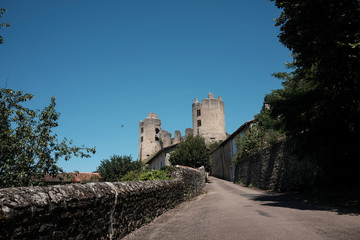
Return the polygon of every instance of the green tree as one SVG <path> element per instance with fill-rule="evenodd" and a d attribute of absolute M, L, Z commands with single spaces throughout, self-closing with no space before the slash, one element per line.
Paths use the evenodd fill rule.
<path fill-rule="evenodd" d="M 101 176 L 101 180 L 104 181 L 108 181 L 112 182 L 117 181 L 121 181 L 121 180 L 125 175 L 131 171 L 138 172 L 142 171 L 143 165 L 141 161 L 132 161 L 132 157 L 130 156 L 126 156 L 112 155 L 108 161 L 108 159 L 102 160 L 100 165 L 97 169 L 97 171 Z"/>
<path fill-rule="evenodd" d="M 211 151 L 212 151 L 219 147 L 219 145 L 224 141 L 222 140 L 218 140 L 220 141 L 216 141 L 211 143 L 207 146 L 210 152 Z"/>
<path fill-rule="evenodd" d="M 283 117 L 287 130 L 292 134 L 297 134 L 309 131 L 318 135 L 328 135 L 329 128 L 336 128 L 346 136 L 358 136 L 360 129 L 360 67 L 360 2 L 356 0 L 330 0 L 326 1 L 296 0 L 272 0 L 282 10 L 282 14 L 276 21 L 276 25 L 280 27 L 281 32 L 279 36 L 281 42 L 293 52 L 294 60 L 291 66 L 294 70 L 291 74 L 281 73 L 275 75 L 283 80 L 284 89 L 276 91 L 266 98 L 272 105 L 274 115 Z"/>
<path fill-rule="evenodd" d="M 249 156 L 256 153 L 261 150 L 265 147 L 265 143 L 264 138 L 265 134 L 264 129 L 260 126 L 258 122 L 256 122 L 251 125 L 249 129 L 247 129 L 243 135 L 238 135 L 235 140 L 236 144 L 238 150 L 236 155 L 234 157 L 234 162 L 236 163 L 240 161 L 240 160 Z"/>
<path fill-rule="evenodd" d="M 55 98 L 51 97 L 51 103 L 41 111 L 37 110 L 32 110 L 24 106 L 24 103 L 32 99 L 33 95 L 9 89 L 0 88 L 0 187 L 7 187 L 26 186 L 41 182 L 45 174 L 50 174 L 55 176 L 63 170 L 56 165 L 57 161 L 61 158 L 68 160 L 72 157 L 90 157 L 90 153 L 95 153 L 95 148 L 78 147 L 73 145 L 70 140 L 69 144 L 66 138 L 58 142 L 57 135 L 52 132 L 54 128 L 58 126 L 59 113 L 55 111 Z"/>
<path fill-rule="evenodd" d="M 0 29 L 3 27 L 10 27 L 10 23 L 6 23 L 2 22 L 4 23 L 0 23 Z M 0 19 L 6 11 L 6 9 L 2 8 L 0 10 Z M 4 43 L 3 42 L 3 39 L 1 35 L 0 36 L 0 44 Z"/>
<path fill-rule="evenodd" d="M 170 156 L 169 160 L 172 165 L 181 165 L 196 168 L 203 166 L 205 167 L 206 171 L 210 171 L 212 166 L 208 149 L 203 138 L 199 136 L 195 136 L 189 135 L 185 140 L 179 143 L 176 149 Z"/>
<path fill-rule="evenodd" d="M 346 185 L 358 183 L 359 179 L 355 177 L 358 173 L 357 154 L 360 143 L 360 17 L 360 2 L 356 0 L 330 0 L 324 1 L 302 0 L 272 0 L 282 11 L 280 17 L 276 19 L 276 25 L 280 27 L 279 40 L 293 52 L 294 62 L 289 65 L 293 72 L 274 74 L 283 81 L 283 89 L 276 90 L 265 97 L 265 102 L 271 106 L 271 116 L 275 119 L 282 119 L 285 132 L 289 135 L 301 136 L 304 140 L 304 148 L 314 154 L 323 171 L 324 179 L 331 180 L 331 184 Z"/>

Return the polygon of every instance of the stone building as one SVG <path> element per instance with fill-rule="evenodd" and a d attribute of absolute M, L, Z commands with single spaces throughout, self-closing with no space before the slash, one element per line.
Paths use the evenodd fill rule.
<path fill-rule="evenodd" d="M 187 128 L 185 131 L 185 137 L 181 137 L 181 132 L 178 130 L 175 131 L 174 138 L 172 138 L 171 133 L 161 129 L 161 121 L 156 113 L 149 113 L 147 118 L 140 120 L 139 127 L 139 156 L 138 160 L 143 161 L 154 169 L 157 169 L 162 166 L 169 165 L 168 159 L 171 152 L 175 150 L 177 144 L 188 135 L 193 134 L 194 136 L 199 135 L 204 138 L 207 144 L 217 141 L 226 139 L 227 135 L 225 131 L 225 124 L 224 103 L 221 97 L 215 98 L 213 94 L 209 93 L 208 97 L 199 102 L 196 97 L 192 107 L 193 128 Z"/>
<path fill-rule="evenodd" d="M 208 144 L 212 142 L 215 142 L 226 139 L 227 135 L 225 131 L 225 124 L 224 103 L 221 97 L 215 98 L 213 94 L 209 93 L 207 98 L 203 99 L 200 103 L 196 97 L 192 106 L 193 133 L 194 136 L 199 135 L 204 138 L 206 143 Z"/>
<path fill-rule="evenodd" d="M 212 162 L 212 170 L 211 174 L 216 177 L 224 179 L 229 181 L 233 181 L 234 179 L 235 166 L 233 162 L 233 159 L 238 150 L 235 142 L 238 136 L 242 137 L 247 130 L 248 130 L 255 120 L 252 120 L 247 122 L 242 125 L 233 133 L 228 137 L 215 149 L 210 153 Z"/>
<path fill-rule="evenodd" d="M 178 144 L 176 144 L 166 147 L 163 148 L 154 155 L 153 155 L 145 160 L 144 163 L 147 164 L 148 169 L 154 170 L 158 170 L 162 168 L 164 166 L 170 166 L 171 164 L 169 160 L 171 154 L 176 148 Z"/>
<path fill-rule="evenodd" d="M 144 121 L 140 120 L 139 125 L 139 161 L 143 161 L 149 158 L 156 153 L 162 149 L 179 143 L 182 139 L 181 132 L 178 130 L 175 131 L 174 138 L 172 138 L 172 134 L 161 128 L 161 121 L 156 113 L 149 112 L 148 117 L 143 120 Z M 186 133 L 192 132 L 192 129 L 186 129 Z"/>

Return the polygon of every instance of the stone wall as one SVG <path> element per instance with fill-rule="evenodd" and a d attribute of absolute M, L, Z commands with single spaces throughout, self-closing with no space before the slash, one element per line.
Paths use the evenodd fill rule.
<path fill-rule="evenodd" d="M 176 178 L 172 180 L 164 180 L 129 182 L 120 182 L 112 183 L 106 182 L 62 185 L 42 187 L 25 187 L 0 189 L 0 239 L 106 239 L 118 239 L 160 215 L 165 211 L 174 207 L 181 202 L 187 199 L 189 195 L 194 196 L 200 194 L 205 184 L 203 171 L 177 166 Z"/>
<path fill-rule="evenodd" d="M 318 169 L 309 156 L 299 153 L 296 148 L 296 144 L 294 140 L 284 140 L 249 157 L 241 160 L 239 164 L 237 164 L 235 171 L 235 182 L 243 184 L 247 186 L 251 185 L 260 189 L 279 191 L 294 191 L 303 190 L 313 185 L 315 180 Z"/>

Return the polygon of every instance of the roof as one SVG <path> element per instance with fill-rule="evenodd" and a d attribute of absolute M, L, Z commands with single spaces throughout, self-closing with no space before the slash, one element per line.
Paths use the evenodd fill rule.
<path fill-rule="evenodd" d="M 45 175 L 44 180 L 46 182 L 81 182 L 98 181 L 101 177 L 102 176 L 98 173 L 75 172 L 71 172 L 69 173 L 60 173 L 55 177 L 50 176 L 52 175 L 47 174 Z"/>
<path fill-rule="evenodd" d="M 211 153 L 215 151 L 219 148 L 224 145 L 235 137 L 247 127 L 254 122 L 255 122 L 256 119 L 251 119 L 253 120 L 248 121 L 243 124 L 235 131 L 222 142 L 220 143 L 218 147 L 211 151 Z"/>

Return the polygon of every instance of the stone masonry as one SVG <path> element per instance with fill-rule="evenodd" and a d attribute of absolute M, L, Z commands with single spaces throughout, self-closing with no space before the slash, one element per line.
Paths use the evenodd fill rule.
<path fill-rule="evenodd" d="M 174 207 L 188 197 L 200 194 L 205 184 L 205 173 L 195 169 L 178 166 L 175 174 L 176 178 L 172 180 L 163 180 L 128 182 L 100 182 L 94 183 L 61 185 L 42 187 L 31 187 L 9 188 L 0 189 L 0 239 L 71 239 L 75 240 L 86 239 L 119 239 L 169 209 Z"/>
<path fill-rule="evenodd" d="M 192 116 L 193 128 L 187 128 L 185 131 L 185 137 L 181 137 L 181 132 L 178 130 L 175 131 L 174 138 L 172 138 L 170 133 L 161 128 L 161 121 L 156 113 L 149 112 L 148 117 L 139 121 L 139 154 L 138 160 L 143 161 L 149 158 L 162 149 L 179 143 L 187 136 L 191 134 L 195 136 L 199 135 L 204 138 L 207 144 L 221 140 L 225 140 L 227 136 L 225 129 L 225 124 L 224 103 L 221 97 L 215 98 L 213 94 L 209 93 L 208 98 L 206 98 L 200 103 L 196 98 L 192 106 Z"/>

